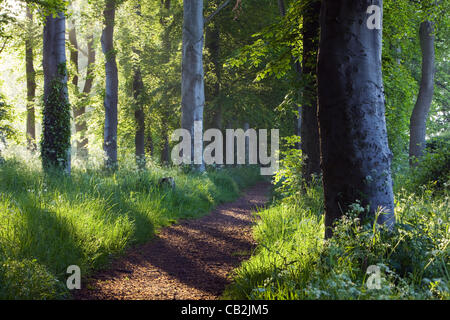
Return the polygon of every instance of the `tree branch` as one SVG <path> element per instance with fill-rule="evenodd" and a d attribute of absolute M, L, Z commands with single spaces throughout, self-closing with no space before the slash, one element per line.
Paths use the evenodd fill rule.
<path fill-rule="evenodd" d="M 231 0 L 227 0 L 219 6 L 215 12 L 214 12 L 206 18 L 204 18 L 204 25 L 205 25 L 211 21 L 214 17 L 216 15 L 224 8 L 229 4 Z"/>

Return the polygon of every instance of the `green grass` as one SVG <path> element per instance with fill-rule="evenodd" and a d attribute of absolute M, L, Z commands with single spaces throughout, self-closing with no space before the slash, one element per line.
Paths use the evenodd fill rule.
<path fill-rule="evenodd" d="M 197 218 L 207 213 L 218 204 L 236 199 L 241 189 L 255 183 L 260 177 L 258 169 L 251 167 L 233 168 L 207 172 L 203 174 L 187 173 L 175 168 L 164 169 L 153 165 L 146 171 L 133 170 L 132 166 L 123 168 L 111 175 L 100 170 L 74 169 L 70 177 L 54 174 L 45 175 L 34 165 L 12 158 L 0 165 L 0 299 L 54 299 L 71 297 L 65 287 L 66 271 L 69 265 L 80 265 L 83 277 L 106 264 L 130 247 L 150 240 L 160 228 L 185 218 Z M 158 186 L 158 179 L 166 176 L 174 177 L 176 185 L 174 190 Z"/>
<path fill-rule="evenodd" d="M 228 287 L 223 297 L 227 299 L 449 299 L 450 277 L 450 251 L 449 247 L 450 237 L 449 213 L 450 209 L 448 189 L 436 191 L 426 187 L 418 188 L 416 194 L 400 188 L 396 194 L 396 207 L 397 227 L 392 232 L 379 228 L 373 228 L 370 220 L 361 222 L 356 218 L 363 208 L 356 204 L 337 226 L 332 240 L 324 241 L 324 225 L 321 187 L 317 185 L 308 189 L 305 195 L 298 194 L 274 203 L 271 207 L 256 214 L 260 219 L 254 230 L 255 237 L 259 244 L 253 256 L 235 271 L 234 283 Z M 366 272 L 371 264 L 377 266 L 380 271 L 380 287 L 369 289 L 367 285 L 369 276 Z"/>

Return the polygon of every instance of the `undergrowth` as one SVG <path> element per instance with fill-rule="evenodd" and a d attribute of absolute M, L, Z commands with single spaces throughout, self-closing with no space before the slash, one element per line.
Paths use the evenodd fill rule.
<path fill-rule="evenodd" d="M 449 214 L 450 210 L 449 195 L 448 156 L 441 147 L 440 153 L 427 155 L 419 166 L 398 176 L 396 181 L 395 212 L 397 223 L 394 230 L 389 231 L 373 224 L 375 217 L 359 220 L 366 209 L 356 202 L 336 225 L 333 238 L 324 241 L 324 220 L 323 195 L 320 179 L 315 179 L 312 185 L 301 189 L 298 179 L 283 176 L 299 171 L 289 166 L 299 166 L 299 162 L 293 163 L 289 154 L 285 157 L 284 166 L 275 180 L 277 199 L 268 209 L 255 213 L 260 220 L 254 228 L 254 235 L 259 245 L 250 259 L 246 261 L 235 271 L 233 284 L 228 287 L 223 297 L 227 299 L 450 299 L 450 235 Z"/>
<path fill-rule="evenodd" d="M 66 288 L 67 270 L 68 265 L 79 265 L 83 276 L 89 275 L 93 270 L 106 265 L 113 258 L 123 253 L 128 247 L 149 241 L 160 228 L 182 219 L 199 217 L 207 213 L 218 204 L 236 199 L 241 189 L 254 183 L 261 177 L 258 169 L 253 167 L 232 168 L 219 170 L 211 169 L 204 173 L 186 173 L 176 168 L 162 168 L 151 164 L 147 170 L 138 170 L 132 165 L 124 166 L 113 174 L 96 169 L 74 168 L 71 176 L 48 173 L 44 174 L 38 165 L 11 156 L 0 165 L 0 299 L 50 299 L 69 298 L 70 294 Z M 176 185 L 175 189 L 158 185 L 158 179 L 168 176 L 173 177 Z"/>

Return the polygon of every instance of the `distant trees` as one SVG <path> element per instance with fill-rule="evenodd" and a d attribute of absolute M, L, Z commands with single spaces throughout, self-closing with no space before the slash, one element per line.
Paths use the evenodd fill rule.
<path fill-rule="evenodd" d="M 92 88 L 94 79 L 94 67 L 96 60 L 96 54 L 94 46 L 94 36 L 92 32 L 84 39 L 87 44 L 87 50 L 82 52 L 78 39 L 78 31 L 76 27 L 76 22 L 73 17 L 69 26 L 68 35 L 70 46 L 70 60 L 72 67 L 73 74 L 71 76 L 71 81 L 73 89 L 74 98 L 72 102 L 75 127 L 76 143 L 76 153 L 79 158 L 86 158 L 88 155 L 88 139 L 86 135 L 87 130 L 86 113 L 86 108 Z M 87 57 L 87 61 L 86 74 L 83 88 L 80 93 L 79 82 L 80 82 L 81 70 L 79 63 L 80 57 L 80 53 L 84 53 Z"/>
<path fill-rule="evenodd" d="M 378 210 L 382 210 L 385 214 L 380 215 L 377 222 L 390 226 L 395 222 L 394 211 L 393 190 L 390 167 L 392 155 L 388 146 L 385 118 L 385 111 L 381 64 L 382 30 L 367 28 L 366 19 L 367 1 L 324 0 L 322 4 L 320 48 L 318 62 L 318 93 L 319 105 L 318 116 L 319 120 L 324 193 L 326 214 L 325 216 L 326 236 L 331 238 L 333 223 L 349 210 L 349 205 L 359 201 L 364 209 L 368 206 L 372 215 Z M 382 0 L 373 2 L 382 7 Z"/>

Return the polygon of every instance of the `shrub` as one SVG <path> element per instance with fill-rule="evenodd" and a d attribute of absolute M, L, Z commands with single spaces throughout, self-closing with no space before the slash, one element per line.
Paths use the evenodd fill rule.
<path fill-rule="evenodd" d="M 12 299 L 19 300 L 38 299 L 43 300 L 61 298 L 65 296 L 65 290 L 62 283 L 43 266 L 35 260 L 26 259 L 18 260 L 7 259 L 4 261 L 0 261 L 0 299 Z"/>

